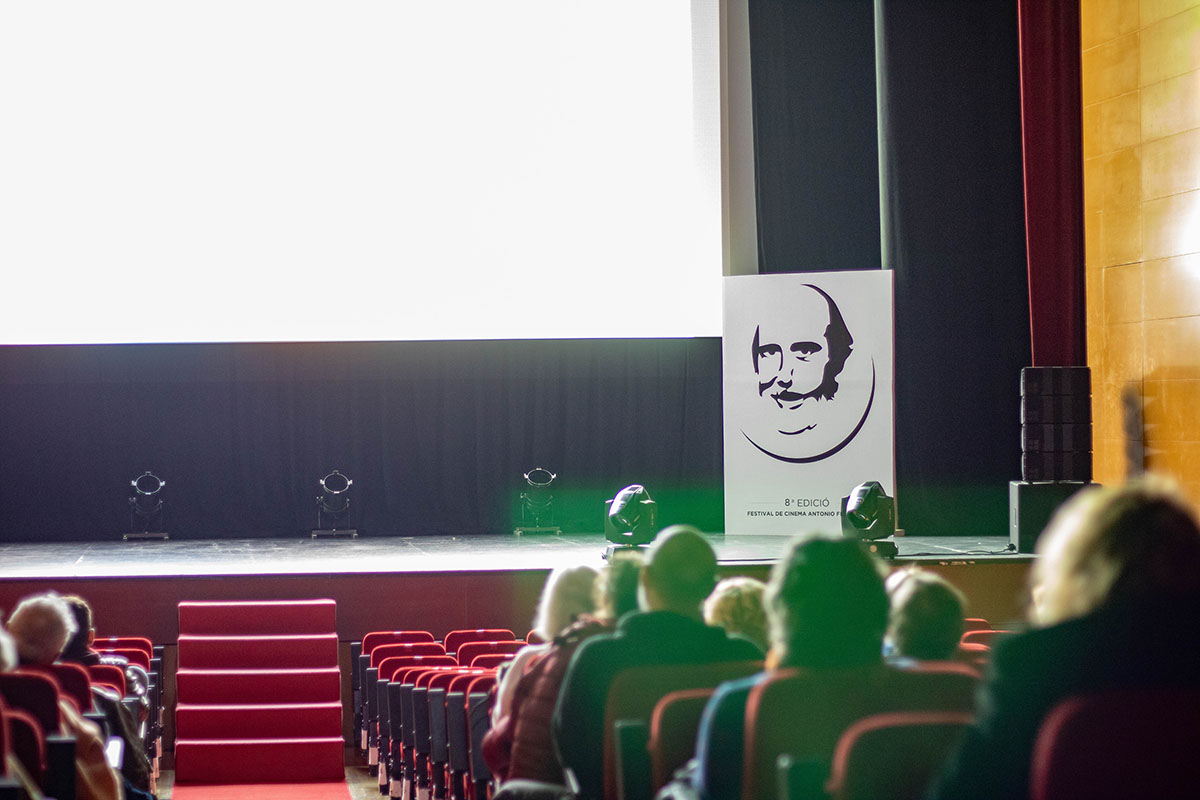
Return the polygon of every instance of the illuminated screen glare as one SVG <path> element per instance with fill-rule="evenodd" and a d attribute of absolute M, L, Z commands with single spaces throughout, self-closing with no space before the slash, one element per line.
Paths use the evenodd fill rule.
<path fill-rule="evenodd" d="M 295 341 L 718 336 L 721 328 L 718 3 L 657 0 L 461 0 L 455 3 L 216 0 L 205 2 L 119 2 L 4 3 L 0 14 L 0 247 L 8 303 L 0 322 L 2 343 Z"/>

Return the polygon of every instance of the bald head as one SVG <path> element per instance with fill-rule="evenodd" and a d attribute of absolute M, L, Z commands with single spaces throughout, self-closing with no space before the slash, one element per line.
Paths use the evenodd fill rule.
<path fill-rule="evenodd" d="M 642 576 L 645 609 L 671 611 L 699 619 L 703 602 L 716 584 L 716 557 L 711 547 L 698 530 L 690 526 L 676 525 L 663 530 L 648 550 Z"/>

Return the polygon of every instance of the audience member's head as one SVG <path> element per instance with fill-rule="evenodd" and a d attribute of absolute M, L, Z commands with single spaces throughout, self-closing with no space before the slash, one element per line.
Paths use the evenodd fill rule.
<path fill-rule="evenodd" d="M 67 642 L 76 629 L 76 622 L 69 607 L 62 597 L 52 591 L 24 598 L 11 613 L 8 622 L 8 628 L 16 642 L 21 663 L 48 665 L 57 660 Z"/>
<path fill-rule="evenodd" d="M 885 583 L 891 605 L 887 637 L 894 649 L 894 654 L 920 660 L 948 660 L 954 657 L 964 628 L 965 598 L 957 588 L 935 573 L 915 568 L 896 570 L 889 575 Z"/>
<path fill-rule="evenodd" d="M 1039 557 L 1032 575 L 1035 591 L 1034 622 L 1047 625 L 1084 615 L 1104 606 L 1154 594 L 1192 594 L 1200 592 L 1200 531 L 1194 511 L 1173 485 L 1160 478 L 1148 477 L 1121 486 L 1082 490 L 1058 511 L 1038 542 Z"/>
<path fill-rule="evenodd" d="M 696 528 L 684 525 L 674 525 L 663 530 L 647 550 L 645 563 L 641 571 L 640 604 L 643 610 L 669 611 L 700 620 L 702 616 L 701 606 L 716 584 L 716 558 L 713 549 Z"/>
<path fill-rule="evenodd" d="M 534 631 L 544 641 L 549 641 L 583 614 L 590 614 L 595 610 L 593 589 L 598 572 L 588 565 L 556 569 L 548 577 L 541 596 L 534 625 Z"/>
<path fill-rule="evenodd" d="M 61 652 L 61 659 L 69 661 L 81 661 L 90 651 L 90 647 L 94 640 L 94 626 L 92 609 L 85 599 L 77 595 L 65 595 L 62 599 L 66 602 L 76 622 L 76 629 Z"/>
<path fill-rule="evenodd" d="M 773 568 L 764 596 L 767 609 L 774 659 L 780 666 L 825 667 L 864 665 L 881 660 L 883 634 L 887 626 L 889 605 L 879 565 L 856 540 L 810 535 L 796 539 Z"/>
<path fill-rule="evenodd" d="M 15 643 L 12 637 L 4 627 L 0 624 L 0 672 L 6 672 L 12 670 L 18 665 L 18 656 Z"/>
<path fill-rule="evenodd" d="M 638 610 L 638 592 L 639 576 L 644 561 L 639 551 L 618 551 L 609 558 L 607 565 L 598 578 L 595 585 L 597 615 L 605 620 L 614 622 L 627 613 Z"/>
<path fill-rule="evenodd" d="M 732 577 L 720 581 L 704 603 L 704 618 L 707 624 L 724 628 L 727 633 L 741 636 L 749 640 L 765 652 L 768 648 L 767 621 L 763 601 L 765 585 L 762 581 L 747 577 Z"/>

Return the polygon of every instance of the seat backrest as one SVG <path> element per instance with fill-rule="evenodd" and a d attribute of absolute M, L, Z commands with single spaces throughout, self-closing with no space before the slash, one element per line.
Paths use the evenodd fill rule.
<path fill-rule="evenodd" d="M 362 647 L 361 652 L 368 654 L 377 646 L 382 644 L 405 643 L 434 642 L 434 637 L 430 632 L 413 630 L 401 630 L 397 631 L 374 631 L 364 634 L 361 643 Z"/>
<path fill-rule="evenodd" d="M 494 669 L 505 663 L 509 662 L 514 658 L 513 654 L 491 653 L 487 653 L 478 655 L 471 659 L 470 666 L 485 669 Z"/>
<path fill-rule="evenodd" d="M 1200 796 L 1200 764 L 1194 749 L 1200 738 L 1200 688 L 1176 689 L 1132 689 L 1077 696 L 1061 701 L 1044 719 L 1033 747 L 1030 793 L 1032 800 L 1056 800 L 1079 797 L 1106 798 L 1125 797 L 1183 798 Z"/>
<path fill-rule="evenodd" d="M 24 710 L 33 716 L 46 734 L 57 734 L 60 730 L 60 715 L 58 703 L 61 688 L 56 678 L 49 674 L 20 668 L 7 673 L 0 673 L 0 693 L 8 708 Z"/>
<path fill-rule="evenodd" d="M 87 665 L 86 668 L 93 683 L 99 683 L 111 686 L 119 693 L 121 697 L 126 697 L 127 691 L 125 673 L 121 667 L 107 664 Z"/>
<path fill-rule="evenodd" d="M 617 721 L 632 720 L 648 725 L 657 702 L 668 693 L 685 689 L 712 688 L 725 681 L 750 675 L 761 670 L 763 665 L 761 661 L 735 661 L 704 664 L 677 664 L 636 666 L 618 672 L 609 687 L 605 705 L 603 754 L 605 797 L 615 797 L 617 793 L 617 782 L 614 726 Z"/>
<path fill-rule="evenodd" d="M 968 630 L 963 633 L 960 639 L 960 643 L 965 644 L 982 644 L 993 648 L 1001 638 L 1013 635 L 1014 631 L 1002 630 Z"/>
<path fill-rule="evenodd" d="M 10 750 L 33 781 L 40 786 L 44 785 L 47 766 L 46 746 L 44 729 L 35 717 L 27 711 L 10 706 L 2 712 L 9 732 Z"/>
<path fill-rule="evenodd" d="M 980 618 L 966 618 L 965 617 L 963 631 L 984 630 L 990 630 L 992 626 L 986 619 Z"/>
<path fill-rule="evenodd" d="M 466 642 L 477 641 L 510 641 L 516 638 L 510 629 L 478 629 L 474 630 L 454 630 L 446 634 L 443 641 L 447 653 L 457 653 L 459 647 Z"/>
<path fill-rule="evenodd" d="M 651 715 L 648 748 L 651 757 L 654 787 L 656 791 L 669 781 L 677 769 L 685 765 L 695 752 L 700 720 L 704 709 L 714 692 L 714 687 L 670 692 L 657 702 Z"/>
<path fill-rule="evenodd" d="M 950 751 L 971 724 L 974 715 L 966 712 L 902 711 L 870 715 L 851 724 L 840 737 L 835 749 L 827 791 L 834 800 L 873 800 L 882 796 L 895 800 L 919 800 Z"/>
<path fill-rule="evenodd" d="M 455 659 L 451 656 L 443 654 L 437 655 L 420 655 L 394 656 L 386 658 L 381 662 L 378 668 L 378 680 L 397 681 L 396 674 L 399 670 L 416 667 L 457 666 Z"/>
<path fill-rule="evenodd" d="M 148 659 L 155 657 L 153 643 L 148 638 L 142 637 L 120 636 L 109 636 L 107 637 L 97 637 L 94 641 L 92 647 L 99 652 L 110 652 L 110 648 L 137 649 L 145 653 Z"/>
<path fill-rule="evenodd" d="M 844 731 L 857 719 L 888 711 L 912 710 L 973 712 L 978 679 L 973 670 L 963 665 L 939 663 L 903 669 L 877 664 L 867 666 L 820 670 L 787 669 L 778 671 L 751 690 L 747 704 L 742 797 L 760 800 L 775 800 L 778 796 L 777 762 L 780 755 L 787 754 L 804 766 L 812 790 L 822 792 L 837 742 Z"/>
<path fill-rule="evenodd" d="M 513 654 L 527 645 L 519 640 L 508 640 L 506 641 L 481 641 L 467 642 L 460 645 L 455 654 L 460 664 L 470 665 L 475 657 L 484 654 Z"/>
<path fill-rule="evenodd" d="M 440 644 L 433 642 L 418 642 L 414 643 L 391 643 L 378 645 L 370 651 L 369 667 L 378 667 L 384 659 L 395 656 L 443 655 L 447 652 Z"/>
<path fill-rule="evenodd" d="M 123 657 L 130 663 L 141 667 L 147 671 L 150 670 L 151 657 L 147 655 L 144 651 L 138 648 L 128 648 L 114 647 L 101 652 L 105 655 L 113 655 Z"/>
<path fill-rule="evenodd" d="M 57 680 L 62 693 L 73 701 L 80 712 L 88 712 L 93 710 L 93 702 L 90 677 L 85 667 L 76 663 L 60 662 L 44 667 L 23 667 L 27 670 L 44 671 L 54 676 Z"/>

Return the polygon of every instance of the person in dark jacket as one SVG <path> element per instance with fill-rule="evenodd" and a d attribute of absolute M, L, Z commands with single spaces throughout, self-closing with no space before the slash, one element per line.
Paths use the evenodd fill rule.
<path fill-rule="evenodd" d="M 610 683 L 620 671 L 636 666 L 666 664 L 698 664 L 762 659 L 763 653 L 746 639 L 729 637 L 723 630 L 704 624 L 701 606 L 716 584 L 716 557 L 710 545 L 700 532 L 689 526 L 673 526 L 664 530 L 650 548 L 639 578 L 640 611 L 622 617 L 613 633 L 594 636 L 579 646 L 567 670 L 554 714 L 553 727 L 556 746 L 562 765 L 573 773 L 582 800 L 599 799 L 603 794 L 603 763 L 605 704 Z"/>
<path fill-rule="evenodd" d="M 1072 695 L 1124 688 L 1193 687 L 1200 672 L 1200 640 L 1189 630 L 1179 630 L 1200 614 L 1200 529 L 1194 512 L 1173 488 L 1152 477 L 1123 487 L 1084 490 L 1060 509 L 1037 545 L 1040 557 L 1033 571 L 1033 623 L 1041 627 L 1003 641 L 994 652 L 976 723 L 945 765 L 927 795 L 932 800 L 967 798 L 1017 800 L 1029 796 L 1032 751 L 1042 721 L 1058 702 Z"/>

